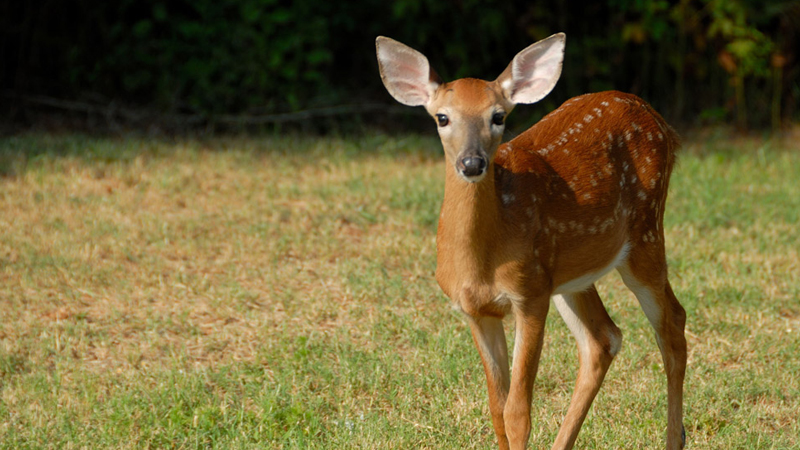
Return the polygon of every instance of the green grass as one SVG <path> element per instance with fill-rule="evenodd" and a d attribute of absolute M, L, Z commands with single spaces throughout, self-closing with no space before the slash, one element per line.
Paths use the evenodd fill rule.
<path fill-rule="evenodd" d="M 428 138 L 369 136 L 351 140 L 281 137 L 173 141 L 27 135 L 0 141 L 0 448 L 491 448 L 494 444 L 481 365 L 465 323 L 450 307 L 434 282 L 436 221 L 443 188 L 443 169 L 438 142 Z M 692 449 L 800 449 L 800 258 L 800 153 L 783 145 L 750 140 L 688 140 L 673 178 L 665 225 L 672 283 L 688 314 L 689 367 L 686 381 L 685 424 Z M 614 274 L 599 283 L 600 294 L 626 338 L 578 439 L 578 448 L 662 448 L 666 417 L 666 384 L 652 332 L 631 294 Z M 531 448 L 550 447 L 569 401 L 578 363 L 574 340 L 553 310 L 535 391 Z"/>

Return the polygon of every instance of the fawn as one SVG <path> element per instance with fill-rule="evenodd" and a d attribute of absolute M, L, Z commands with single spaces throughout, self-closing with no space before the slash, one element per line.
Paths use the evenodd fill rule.
<path fill-rule="evenodd" d="M 686 435 L 682 423 L 683 385 L 686 365 L 685 314 L 668 281 L 664 241 L 663 216 L 671 171 L 679 144 L 678 137 L 658 113 L 637 96 L 611 91 L 574 97 L 516 138 L 501 145 L 505 119 L 517 103 L 535 103 L 550 92 L 560 76 L 566 35 L 559 33 L 530 46 L 515 56 L 505 71 L 494 82 L 468 78 L 443 83 L 424 55 L 385 36 L 376 39 L 380 75 L 387 90 L 397 101 L 410 106 L 424 106 L 436 122 L 445 154 L 445 192 L 438 225 L 436 280 L 446 295 L 465 314 L 485 369 L 492 420 L 500 448 L 525 449 L 530 434 L 532 389 L 539 362 L 550 298 L 577 341 L 580 364 L 575 390 L 552 449 L 571 449 L 588 411 L 621 344 L 622 334 L 608 315 L 593 283 L 615 268 L 636 297 L 653 328 L 662 355 L 668 382 L 668 416 L 666 449 L 684 448 Z M 516 330 L 511 374 L 502 319 L 513 312 Z"/>

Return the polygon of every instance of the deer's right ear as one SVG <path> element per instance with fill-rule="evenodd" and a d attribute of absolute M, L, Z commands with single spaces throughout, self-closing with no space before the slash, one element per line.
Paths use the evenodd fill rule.
<path fill-rule="evenodd" d="M 436 72 L 432 70 L 426 57 L 419 52 L 399 42 L 379 35 L 376 41 L 377 59 L 382 80 L 384 85 L 390 94 L 400 103 L 410 106 L 428 105 L 436 89 L 442 83 Z"/>

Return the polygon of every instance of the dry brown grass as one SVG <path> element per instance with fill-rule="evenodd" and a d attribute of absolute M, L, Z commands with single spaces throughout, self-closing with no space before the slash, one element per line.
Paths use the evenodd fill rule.
<path fill-rule="evenodd" d="M 386 183 L 423 175 L 434 178 L 437 161 L 414 154 L 386 175 L 387 157 L 363 155 L 333 162 L 322 154 L 340 157 L 341 148 L 314 148 L 290 157 L 265 142 L 237 141 L 163 143 L 142 151 L 131 160 L 100 163 L 73 156 L 51 159 L 22 175 L 2 180 L 0 226 L 4 230 L 0 251 L 4 264 L 0 276 L 0 297 L 4 298 L 2 337 L 9 353 L 23 353 L 32 366 L 46 364 L 53 354 L 30 341 L 51 340 L 56 353 L 69 347 L 76 368 L 95 370 L 133 370 L 139 367 L 174 366 L 176 354 L 189 366 L 210 365 L 253 359 L 274 334 L 303 335 L 311 331 L 321 332 L 374 315 L 368 304 L 380 299 L 354 298 L 339 267 L 344 259 L 356 264 L 378 261 L 392 271 L 409 250 L 405 236 L 412 225 L 391 218 L 378 226 L 371 216 L 389 213 Z M 431 238 L 419 242 L 420 263 L 401 275 L 409 281 L 429 280 Z M 345 185 L 355 179 L 361 186 L 354 191 Z"/>
<path fill-rule="evenodd" d="M 184 446 L 265 447 L 483 447 L 492 443 L 480 365 L 462 321 L 448 307 L 434 280 L 435 226 L 442 189 L 442 167 L 435 140 L 367 137 L 356 140 L 285 138 L 160 141 L 27 136 L 1 144 L 20 153 L 0 183 L 0 440 L 4 445 L 142 447 Z M 797 153 L 764 148 L 765 143 L 715 142 L 688 145 L 673 181 L 666 229 L 674 287 L 689 311 L 690 372 L 687 378 L 687 426 L 693 448 L 798 448 L 800 317 L 800 264 L 797 252 L 800 193 Z M 665 400 L 660 361 L 645 319 L 619 280 L 613 276 L 599 285 L 601 295 L 625 334 L 625 343 L 580 438 L 585 448 L 653 448 L 660 445 Z M 570 396 L 577 359 L 567 329 L 553 316 L 537 385 L 533 447 L 550 445 Z"/>

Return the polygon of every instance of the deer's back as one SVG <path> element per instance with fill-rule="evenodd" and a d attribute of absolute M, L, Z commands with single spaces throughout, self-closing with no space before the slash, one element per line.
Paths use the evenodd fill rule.
<path fill-rule="evenodd" d="M 653 209 L 663 200 L 679 143 L 676 133 L 647 103 L 635 95 L 612 91 L 573 97 L 532 127 L 499 149 L 496 164 L 517 175 L 528 173 L 543 181 L 550 197 L 560 198 L 588 207 L 614 203 L 621 197 L 627 206 L 647 201 L 648 206 L 655 201 Z"/>
<path fill-rule="evenodd" d="M 520 201 L 535 207 L 547 245 L 558 247 L 565 266 L 592 267 L 607 262 L 587 260 L 587 254 L 612 254 L 626 242 L 632 244 L 663 243 L 663 215 L 669 178 L 679 144 L 677 135 L 647 103 L 633 95 L 612 91 L 576 97 L 566 102 L 524 133 L 499 148 L 496 163 L 505 175 L 506 184 L 514 185 L 531 194 Z"/>

